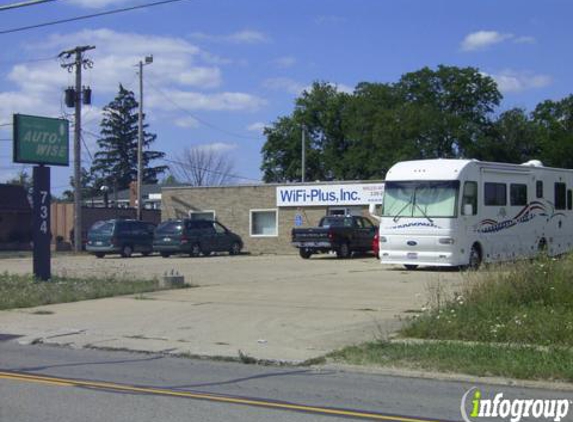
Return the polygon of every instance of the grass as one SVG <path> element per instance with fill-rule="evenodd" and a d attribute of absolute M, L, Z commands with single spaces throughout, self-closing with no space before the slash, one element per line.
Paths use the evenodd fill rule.
<path fill-rule="evenodd" d="M 409 324 L 401 331 L 403 336 L 430 339 L 464 340 L 484 342 L 497 342 L 546 346 L 573 346 L 573 284 L 570 279 L 573 272 L 573 257 L 569 256 L 559 260 L 546 258 L 530 262 L 522 262 L 467 275 L 461 291 L 449 297 L 435 289 L 425 312 L 411 319 Z"/>
<path fill-rule="evenodd" d="M 54 277 L 51 281 L 45 282 L 38 281 L 29 275 L 18 275 L 3 273 L 0 277 L 0 310 L 19 308 L 25 308 L 58 303 L 62 303 L 116 296 L 149 292 L 163 290 L 155 279 L 147 279 L 149 280 L 121 278 L 113 276 L 103 278 L 91 277 L 84 278 L 68 277 Z"/>
<path fill-rule="evenodd" d="M 479 376 L 497 376 L 521 379 L 554 380 L 573 382 L 573 354 L 570 349 L 558 348 L 551 348 L 543 350 L 529 346 L 514 347 L 493 345 L 488 343 L 472 344 L 455 343 L 443 341 L 432 343 L 419 344 L 397 343 L 382 341 L 377 341 L 355 346 L 348 347 L 330 354 L 326 357 L 335 361 L 358 365 L 372 365 L 398 367 L 411 369 L 461 373 Z"/>
<path fill-rule="evenodd" d="M 573 273 L 573 256 L 567 256 L 561 259 L 541 258 L 537 260 L 491 267 L 479 272 L 464 274 L 465 280 L 459 292 L 448 292 L 443 285 L 431 287 L 428 303 L 418 315 L 410 311 L 399 336 L 432 341 L 418 342 L 376 341 L 346 348 L 331 354 L 329 358 L 347 363 L 365 365 L 402 366 L 419 369 L 464 373 L 474 375 L 488 375 L 530 379 L 555 379 L 573 382 L 573 283 L 571 277 Z"/>

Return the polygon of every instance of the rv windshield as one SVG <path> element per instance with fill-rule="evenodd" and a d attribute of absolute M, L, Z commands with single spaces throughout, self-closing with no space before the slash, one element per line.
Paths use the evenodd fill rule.
<path fill-rule="evenodd" d="M 459 190 L 460 181 L 389 181 L 385 183 L 383 207 L 383 217 L 393 217 L 395 218 L 406 217 L 439 218 L 456 217 L 457 194 Z"/>

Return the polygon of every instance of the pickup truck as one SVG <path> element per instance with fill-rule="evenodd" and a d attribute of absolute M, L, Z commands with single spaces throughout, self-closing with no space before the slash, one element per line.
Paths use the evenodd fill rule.
<path fill-rule="evenodd" d="M 292 239 L 292 245 L 298 248 L 300 256 L 304 259 L 310 258 L 313 254 L 324 253 L 332 251 L 336 252 L 338 258 L 349 258 L 355 251 L 365 252 L 372 251 L 373 239 L 378 229 L 369 219 L 359 216 L 326 216 L 321 219 L 318 227 L 314 228 L 293 228 L 291 233 Z"/>

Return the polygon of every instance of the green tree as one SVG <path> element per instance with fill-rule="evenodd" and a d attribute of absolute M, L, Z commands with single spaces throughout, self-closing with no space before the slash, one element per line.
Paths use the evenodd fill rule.
<path fill-rule="evenodd" d="M 103 109 L 104 116 L 101 123 L 100 138 L 97 143 L 100 150 L 96 152 L 91 171 L 95 176 L 97 185 L 106 185 L 113 188 L 122 189 L 127 189 L 132 181 L 136 180 L 137 174 L 138 104 L 132 91 L 126 90 L 120 83 L 118 96 Z M 148 149 L 156 139 L 156 135 L 146 131 L 148 125 L 144 123 L 143 150 L 143 184 L 154 184 L 158 182 L 158 177 L 168 169 L 167 165 L 151 167 L 150 163 L 154 160 L 165 157 L 165 153 Z"/>
<path fill-rule="evenodd" d="M 538 104 L 533 113 L 533 120 L 538 127 L 541 152 L 540 158 L 545 165 L 564 168 L 573 168 L 573 94 L 559 101 L 554 101 L 548 100 Z"/>
<path fill-rule="evenodd" d="M 346 151 L 348 147 L 343 126 L 343 116 L 344 108 L 349 96 L 340 92 L 331 84 L 323 82 L 315 82 L 309 90 L 304 92 L 295 102 L 295 109 L 291 116 L 283 116 L 264 130 L 267 140 L 262 149 L 263 160 L 261 168 L 265 182 L 279 182 L 298 181 L 301 177 L 301 141 L 303 126 L 306 131 L 306 180 L 330 180 L 344 177 L 344 170 L 340 158 Z"/>
<path fill-rule="evenodd" d="M 93 198 L 101 195 L 100 188 L 101 188 L 103 179 L 97 180 L 94 174 L 81 167 L 81 176 L 80 180 L 81 184 L 81 193 L 82 201 L 88 201 Z M 70 178 L 70 185 L 72 189 L 64 191 L 62 194 L 62 200 L 68 202 L 74 201 L 74 192 L 73 188 L 75 185 L 73 175 Z"/>
<path fill-rule="evenodd" d="M 491 127 L 478 141 L 472 156 L 474 158 L 486 161 L 493 161 L 515 163 L 522 163 L 534 159 L 540 158 L 541 150 L 541 146 L 539 140 L 539 131 L 536 125 L 528 115 L 524 109 L 519 108 L 515 108 L 504 112 L 497 118 Z"/>
<path fill-rule="evenodd" d="M 302 127 L 307 127 L 307 180 L 365 179 L 383 178 L 388 168 L 397 161 L 411 159 L 461 157 L 471 156 L 479 147 L 479 141 L 492 132 L 493 113 L 502 98 L 494 81 L 474 68 L 440 66 L 435 70 L 427 68 L 403 75 L 396 84 L 359 83 L 351 95 L 337 91 L 333 85 L 325 82 L 315 83 L 296 100 L 292 115 L 281 117 L 265 130 L 267 140 L 262 149 L 263 160 L 261 168 L 266 182 L 300 181 L 301 144 L 300 140 Z"/>
<path fill-rule="evenodd" d="M 467 156 L 474 151 L 476 143 L 490 127 L 492 123 L 492 114 L 501 101 L 502 97 L 493 78 L 481 74 L 478 69 L 470 67 L 462 68 L 440 65 L 436 71 L 426 67 L 418 71 L 403 75 L 397 85 L 402 97 L 407 128 L 412 129 L 409 134 L 412 138 L 407 139 L 419 153 L 417 158 L 451 158 Z"/>
<path fill-rule="evenodd" d="M 28 192 L 32 189 L 33 185 L 32 177 L 29 174 L 29 173 L 22 169 L 23 170 L 19 170 L 17 174 L 13 177 L 5 182 L 6 184 L 19 185 L 24 187 L 27 192 Z"/>

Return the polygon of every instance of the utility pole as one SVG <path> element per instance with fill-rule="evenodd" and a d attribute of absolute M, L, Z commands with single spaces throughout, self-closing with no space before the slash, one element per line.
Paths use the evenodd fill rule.
<path fill-rule="evenodd" d="M 302 169 L 301 176 L 301 182 L 304 183 L 305 181 L 305 176 L 306 170 L 305 172 L 306 162 L 306 138 L 305 140 L 306 129 L 305 125 L 302 125 L 302 138 L 301 143 L 302 141 L 301 152 L 301 158 L 302 160 L 301 165 Z"/>
<path fill-rule="evenodd" d="M 153 56 L 145 56 L 145 63 L 139 60 L 139 89 L 140 93 L 139 104 L 138 127 L 137 162 L 137 199 L 136 197 L 137 205 L 137 219 L 142 220 L 142 196 L 143 170 L 143 68 L 144 64 L 149 64 L 153 63 Z"/>
<path fill-rule="evenodd" d="M 83 52 L 90 50 L 95 49 L 95 46 L 79 46 L 73 49 L 61 52 L 58 57 L 65 59 L 69 59 L 74 55 L 74 61 L 67 63 L 62 63 L 62 67 L 67 69 L 71 73 L 75 68 L 75 92 L 74 98 L 75 114 L 74 137 L 74 234 L 74 252 L 82 252 L 82 218 L 81 201 L 82 203 L 81 190 L 81 118 L 82 96 L 82 68 L 86 69 L 93 67 L 93 62 L 89 59 L 83 58 Z"/>

